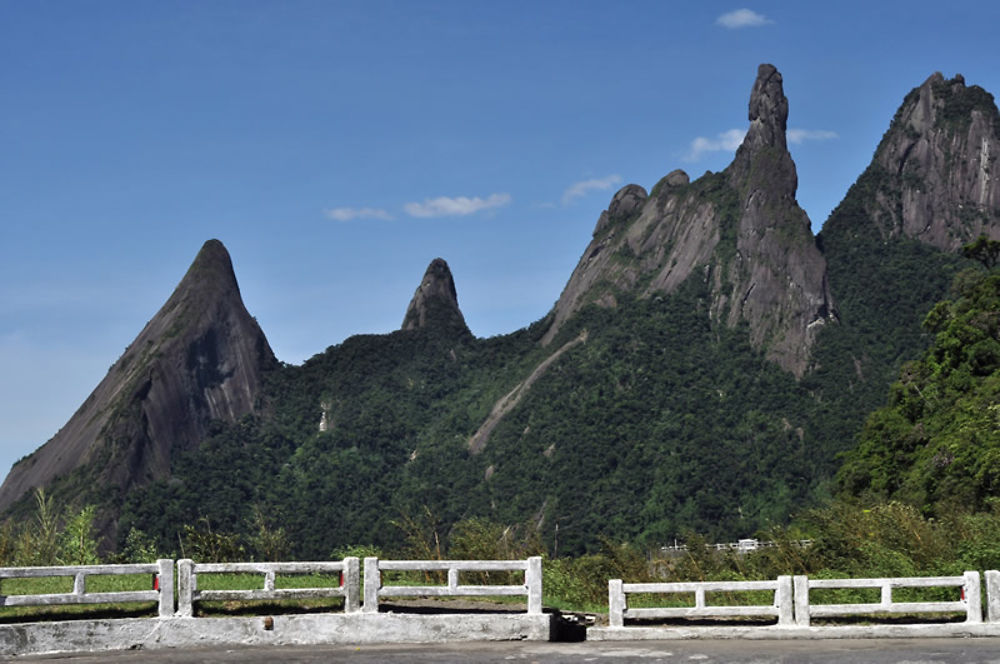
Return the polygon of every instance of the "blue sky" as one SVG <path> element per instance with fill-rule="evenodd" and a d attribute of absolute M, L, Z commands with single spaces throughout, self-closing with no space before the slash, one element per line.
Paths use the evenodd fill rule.
<path fill-rule="evenodd" d="M 675 167 L 696 176 L 726 167 L 747 124 L 747 101 L 759 62 L 772 62 L 782 72 L 790 105 L 791 149 L 799 174 L 799 200 L 817 229 L 866 165 L 903 96 L 937 70 L 1000 93 L 1000 52 L 995 44 L 1000 2 L 754 2 L 488 2 L 182 1 L 0 0 L 0 475 L 61 428 L 170 293 L 205 240 L 218 237 L 229 248 L 248 310 L 257 317 L 279 358 L 295 364 L 352 334 L 396 330 L 427 264 L 438 255 L 450 263 L 467 323 L 478 337 L 509 333 L 542 317 L 553 305 L 615 189 L 632 181 L 648 188 Z"/>

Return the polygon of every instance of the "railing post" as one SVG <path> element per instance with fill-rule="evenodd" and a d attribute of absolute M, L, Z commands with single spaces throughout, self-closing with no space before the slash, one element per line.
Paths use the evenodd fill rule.
<path fill-rule="evenodd" d="M 74 581 L 73 594 L 79 596 L 84 595 L 86 591 L 85 576 L 84 572 L 77 572 L 74 576 Z"/>
<path fill-rule="evenodd" d="M 809 603 L 809 591 L 808 576 L 802 575 L 796 575 L 793 577 L 794 595 L 794 618 L 796 626 L 810 626 Z"/>
<path fill-rule="evenodd" d="M 178 600 L 177 615 L 180 617 L 192 617 L 193 613 L 194 575 L 193 570 L 194 562 L 190 559 L 182 559 L 177 562 L 177 566 L 178 578 L 177 582 L 178 590 Z"/>
<path fill-rule="evenodd" d="M 355 613 L 359 611 L 360 605 L 360 580 L 359 559 L 356 557 L 347 557 L 343 559 L 344 568 L 343 573 L 343 583 L 345 595 L 345 613 Z"/>
<path fill-rule="evenodd" d="M 161 618 L 168 618 L 173 617 L 175 609 L 174 586 L 174 561 L 171 559 L 157 559 L 158 571 L 158 590 L 159 594 L 158 609 L 158 616 Z"/>
<path fill-rule="evenodd" d="M 532 556 L 527 559 L 527 564 L 525 572 L 525 583 L 527 587 L 527 610 L 528 614 L 542 614 L 543 582 L 542 559 L 540 556 Z"/>
<path fill-rule="evenodd" d="M 967 623 L 982 623 L 982 614 L 980 584 L 980 577 L 978 571 L 966 571 L 964 574 L 964 585 L 963 585 L 965 600 L 967 607 Z"/>
<path fill-rule="evenodd" d="M 993 623 L 1000 622 L 1000 571 L 994 570 L 987 570 L 985 573 L 987 604 L 987 618 L 988 622 Z"/>
<path fill-rule="evenodd" d="M 609 582 L 609 626 L 613 628 L 618 627 L 624 627 L 625 594 L 623 588 L 623 581 L 620 579 L 611 579 Z"/>
<path fill-rule="evenodd" d="M 793 624 L 793 585 L 792 576 L 786 575 L 779 575 L 777 578 L 777 588 L 775 592 L 775 601 L 778 611 L 778 624 L 782 626 L 787 626 Z"/>
<path fill-rule="evenodd" d="M 381 577 L 379 567 L 379 559 L 376 557 L 366 557 L 364 560 L 364 602 L 362 611 L 366 613 L 377 613 L 379 607 L 378 592 L 381 586 Z"/>

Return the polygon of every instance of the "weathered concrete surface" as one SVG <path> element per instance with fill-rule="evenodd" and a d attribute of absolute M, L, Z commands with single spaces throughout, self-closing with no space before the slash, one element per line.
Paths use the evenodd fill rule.
<path fill-rule="evenodd" d="M 616 627 L 595 627 L 587 630 L 587 641 L 616 641 L 714 639 L 783 640 L 917 638 L 974 637 L 1000 637 L 1000 624 L 940 623 L 936 624 L 891 625 L 813 626 L 806 627 L 764 626 L 706 626 L 688 627 L 682 626 L 656 627 L 638 626 Z"/>
<path fill-rule="evenodd" d="M 550 640 L 552 616 L 520 614 L 432 615 L 379 613 L 375 614 L 336 614 L 209 618 L 127 619 L 47 622 L 0 625 L 0 656 L 145 649 L 338 644 L 436 643 L 463 641 Z"/>
<path fill-rule="evenodd" d="M 118 664 L 208 664 L 329 664 L 333 662 L 350 662 L 354 664 L 465 664 L 469 662 L 503 664 L 515 661 L 555 664 L 578 664 L 582 662 L 607 662 L 615 664 L 644 664 L 654 662 L 691 662 L 699 664 L 772 664 L 996 664 L 1000 650 L 1000 639 L 879 639 L 858 640 L 841 639 L 826 641 L 748 641 L 724 640 L 558 643 L 518 642 L 366 645 L 274 646 L 177 650 L 123 651 L 111 653 L 30 657 L 17 660 L 44 664 Z"/>

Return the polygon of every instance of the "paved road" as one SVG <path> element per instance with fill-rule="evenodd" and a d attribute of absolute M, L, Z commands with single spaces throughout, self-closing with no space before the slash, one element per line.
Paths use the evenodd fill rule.
<path fill-rule="evenodd" d="M 821 664 L 1000 664 L 1000 638 L 954 639 L 893 639 L 788 641 L 726 640 L 558 643 L 518 642 L 454 644 L 426 646 L 402 645 L 366 646 L 319 646 L 274 648 L 135 651 L 54 657 L 17 657 L 16 662 L 76 664 L 159 664 L 172 663 L 189 664 L 216 663 L 262 664 L 276 662 L 291 664 L 322 664 L 333 663 L 372 664 L 384 662 L 424 664 L 480 662 L 509 664 L 513 662 L 571 664 L 591 662 L 612 664 L 664 662 L 670 664 L 758 663 Z"/>

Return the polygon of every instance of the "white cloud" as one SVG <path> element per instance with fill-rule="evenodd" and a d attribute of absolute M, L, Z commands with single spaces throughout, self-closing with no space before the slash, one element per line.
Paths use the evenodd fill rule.
<path fill-rule="evenodd" d="M 346 222 L 356 219 L 363 219 L 367 218 L 385 220 L 392 220 L 393 218 L 389 212 L 383 209 L 366 207 L 360 208 L 340 207 L 331 209 L 325 211 L 325 215 L 333 220 Z"/>
<path fill-rule="evenodd" d="M 577 198 L 583 197 L 591 191 L 606 190 L 622 182 L 622 177 L 616 174 L 612 174 L 603 178 L 599 178 L 586 180 L 575 183 L 566 189 L 562 197 L 562 201 L 563 205 L 567 205 Z"/>
<path fill-rule="evenodd" d="M 687 161 L 698 161 L 706 152 L 727 151 L 735 151 L 740 145 L 745 137 L 746 129 L 730 129 L 719 134 L 715 138 L 697 137 L 692 142 L 689 151 L 684 158 Z"/>
<path fill-rule="evenodd" d="M 410 216 L 424 218 L 447 216 L 463 216 L 475 213 L 483 210 L 501 207 L 507 205 L 512 200 L 510 195 L 505 193 L 495 193 L 485 199 L 478 197 L 440 197 L 432 199 L 427 199 L 422 203 L 411 202 L 404 205 L 404 209 Z"/>
<path fill-rule="evenodd" d="M 716 20 L 716 24 L 731 29 L 736 29 L 748 27 L 757 27 L 768 24 L 773 23 L 770 19 L 749 9 L 743 8 L 719 16 Z"/>
<path fill-rule="evenodd" d="M 808 140 L 829 140 L 839 138 L 838 133 L 827 130 L 788 129 L 786 133 L 787 141 L 793 144 L 798 144 Z"/>

